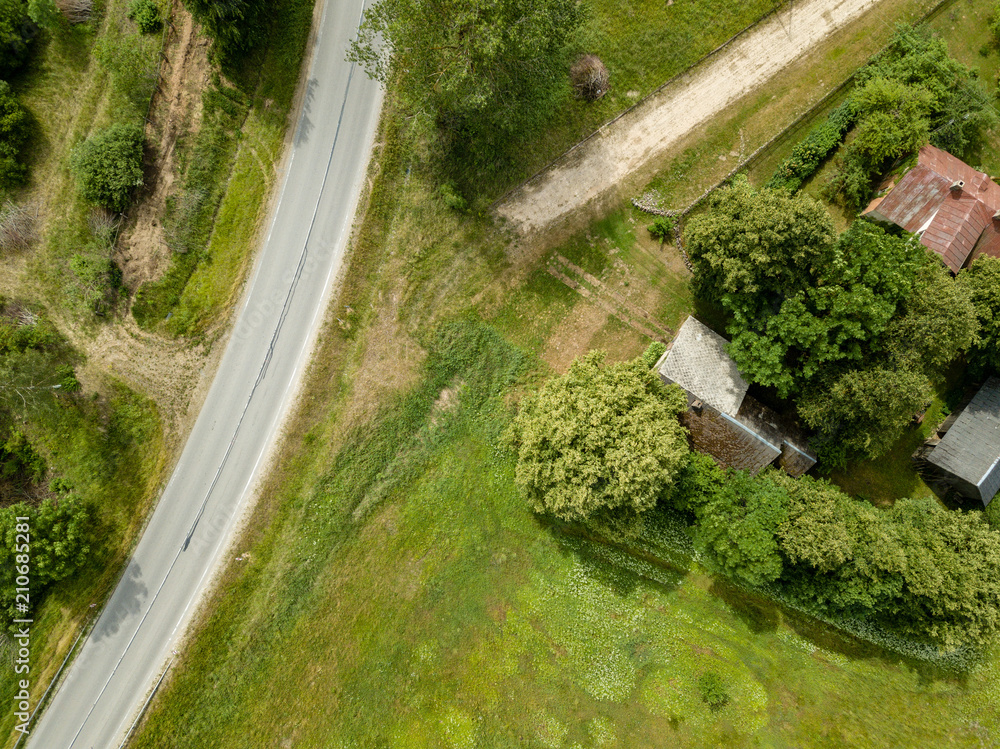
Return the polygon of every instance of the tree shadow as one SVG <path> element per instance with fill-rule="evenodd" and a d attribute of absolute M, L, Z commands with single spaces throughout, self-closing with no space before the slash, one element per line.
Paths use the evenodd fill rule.
<path fill-rule="evenodd" d="M 722 578 L 714 578 L 708 591 L 723 601 L 730 609 L 754 634 L 773 633 L 777 630 L 781 618 L 779 610 L 775 603 L 766 599 L 754 596 L 739 588 Z"/>
<path fill-rule="evenodd" d="M 115 635 L 125 623 L 138 615 L 148 595 L 148 590 L 144 582 L 140 565 L 133 560 L 129 564 L 109 602 L 95 626 L 93 636 L 96 642 Z"/>
<path fill-rule="evenodd" d="M 667 593 L 675 591 L 688 573 L 688 569 L 658 555 L 644 546 L 640 538 L 632 540 L 614 539 L 603 536 L 600 532 L 582 525 L 565 523 L 550 517 L 535 516 L 538 523 L 548 531 L 558 545 L 562 555 L 574 557 L 589 577 L 606 585 L 623 598 L 632 595 L 638 588 L 653 589 Z"/>

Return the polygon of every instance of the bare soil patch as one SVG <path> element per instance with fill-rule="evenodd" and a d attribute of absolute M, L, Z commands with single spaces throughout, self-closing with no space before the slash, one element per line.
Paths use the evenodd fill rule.
<path fill-rule="evenodd" d="M 789 5 L 737 39 L 713 57 L 685 73 L 563 155 L 548 168 L 508 195 L 496 207 L 496 213 L 523 235 L 551 228 L 585 206 L 607 204 L 621 198 L 634 182 L 650 177 L 651 165 L 684 136 L 698 128 L 745 95 L 767 82 L 785 67 L 839 29 L 877 5 L 880 0 L 803 0 Z"/>
<path fill-rule="evenodd" d="M 157 280 L 168 267 L 170 251 L 166 242 L 162 221 L 168 196 L 177 177 L 178 167 L 175 149 L 178 141 L 185 134 L 196 131 L 200 125 L 202 105 L 201 93 L 210 83 L 211 65 L 208 59 L 208 39 L 196 34 L 194 22 L 179 0 L 175 0 L 172 12 L 176 31 L 170 34 L 164 52 L 166 57 L 157 91 L 154 96 L 146 131 L 148 142 L 155 144 L 152 165 L 147 171 L 147 185 L 142 200 L 133 209 L 130 223 L 121 236 L 115 258 L 122 270 L 124 283 L 131 293 L 146 281 Z"/>

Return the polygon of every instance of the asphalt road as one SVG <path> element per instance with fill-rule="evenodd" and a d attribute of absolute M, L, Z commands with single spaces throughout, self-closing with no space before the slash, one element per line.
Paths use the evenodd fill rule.
<path fill-rule="evenodd" d="M 380 87 L 343 59 L 360 20 L 364 0 L 327 0 L 312 60 L 308 87 L 279 203 L 215 379 L 172 476 L 120 582 L 51 702 L 29 736 L 29 749 L 112 749 L 118 747 L 171 655 L 176 636 L 183 630 L 231 535 L 238 510 L 247 501 L 291 403 L 327 305 L 333 279 L 341 264 L 371 150 L 382 98 Z"/>

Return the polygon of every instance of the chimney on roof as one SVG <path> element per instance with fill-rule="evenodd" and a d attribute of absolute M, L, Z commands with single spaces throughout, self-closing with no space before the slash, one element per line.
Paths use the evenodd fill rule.
<path fill-rule="evenodd" d="M 964 188 L 965 184 L 963 180 L 956 180 L 950 185 L 950 190 L 954 192 L 960 191 Z"/>

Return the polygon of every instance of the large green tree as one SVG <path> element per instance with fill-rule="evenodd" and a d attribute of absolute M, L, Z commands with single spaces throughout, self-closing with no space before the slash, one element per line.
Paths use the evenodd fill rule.
<path fill-rule="evenodd" d="M 922 372 L 905 369 L 894 369 L 875 366 L 865 369 L 851 369 L 832 379 L 829 385 L 810 389 L 798 402 L 798 413 L 804 422 L 820 434 L 812 443 L 820 458 L 829 465 L 844 465 L 848 459 L 859 456 L 873 459 L 887 452 L 900 437 L 916 413 L 926 407 L 930 398 L 930 384 Z"/>
<path fill-rule="evenodd" d="M 868 222 L 855 222 L 838 240 L 828 266 L 804 288 L 789 288 L 777 312 L 751 320 L 745 326 L 737 316 L 730 330 L 733 336 L 730 352 L 744 376 L 760 384 L 775 387 L 781 396 L 792 394 L 836 363 L 858 364 L 866 358 L 873 344 L 886 329 L 903 301 L 910 295 L 918 269 L 926 262 L 924 249 L 915 242 L 892 236 Z"/>
<path fill-rule="evenodd" d="M 688 453 L 686 434 L 677 417 L 686 406 L 686 395 L 676 386 L 667 387 L 639 361 L 602 366 L 603 352 L 593 352 L 574 362 L 564 375 L 551 378 L 536 394 L 525 398 L 512 430 L 518 456 L 515 478 L 519 488 L 536 512 L 547 512 L 565 520 L 580 521 L 602 513 L 619 512 L 638 515 L 652 507 L 665 495 L 684 466 Z"/>
<path fill-rule="evenodd" d="M 970 350 L 970 362 L 983 374 L 1000 372 L 1000 259 L 984 256 L 978 258 L 967 268 L 959 273 L 957 280 L 960 287 L 966 291 L 975 311 L 979 323 L 978 334 Z"/>
<path fill-rule="evenodd" d="M 788 296 L 808 287 L 829 272 L 836 258 L 836 233 L 830 215 L 820 203 L 804 195 L 791 196 L 783 191 L 754 188 L 745 177 L 738 177 L 731 185 L 717 191 L 710 199 L 706 211 L 689 220 L 684 231 L 684 245 L 694 267 L 696 288 L 700 295 L 719 304 L 733 316 L 739 329 L 750 328 L 775 312 Z"/>
<path fill-rule="evenodd" d="M 71 494 L 47 497 L 38 507 L 21 503 L 0 509 L 0 538 L 3 542 L 0 548 L 0 606 L 10 619 L 24 617 L 15 609 L 17 588 L 16 583 L 20 540 L 17 535 L 26 531 L 30 540 L 30 599 L 32 607 L 37 605 L 45 591 L 53 584 L 69 576 L 85 562 L 89 550 L 88 511 L 80 499 Z M 28 519 L 18 522 L 19 517 Z"/>
<path fill-rule="evenodd" d="M 942 370 L 977 341 L 980 324 L 968 287 L 951 276 L 950 272 L 936 259 L 923 264 L 918 273 L 911 292 L 900 304 L 898 313 L 889 324 L 880 345 L 896 368 L 920 371 L 930 377 L 940 376 Z"/>
<path fill-rule="evenodd" d="M 884 614 L 896 620 L 903 630 L 916 636 L 930 639 L 949 647 L 966 643 L 983 644 L 989 641 L 1000 625 L 1000 534 L 989 526 L 980 514 L 945 511 L 934 499 L 904 499 L 896 502 L 887 519 L 898 531 L 906 556 L 903 574 L 905 585 L 896 606 L 885 607 Z"/>
<path fill-rule="evenodd" d="M 367 8 L 356 40 L 352 43 L 349 58 L 362 64 L 368 73 L 384 83 L 397 76 L 403 80 L 400 88 L 414 113 L 437 125 L 451 151 L 475 159 L 480 169 L 488 169 L 507 144 L 545 119 L 552 108 L 554 93 L 565 88 L 562 52 L 572 32 L 580 23 L 580 5 L 574 0 L 378 0 Z"/>
<path fill-rule="evenodd" d="M 745 472 L 730 472 L 714 493 L 696 507 L 695 513 L 698 519 L 694 538 L 695 546 L 713 567 L 727 575 L 754 585 L 760 585 L 776 581 L 784 570 L 777 537 L 778 528 L 788 520 L 787 493 L 779 486 L 767 480 L 760 480 Z"/>

